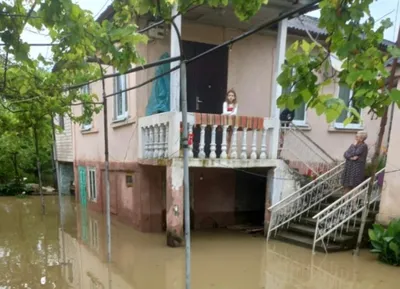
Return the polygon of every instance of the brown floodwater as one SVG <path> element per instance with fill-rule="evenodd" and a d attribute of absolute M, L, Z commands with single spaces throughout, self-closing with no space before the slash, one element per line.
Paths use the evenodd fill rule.
<path fill-rule="evenodd" d="M 165 236 L 161 234 L 145 234 L 136 232 L 128 226 L 112 221 L 112 264 L 106 262 L 107 248 L 104 216 L 83 210 L 68 197 L 63 198 L 63 223 L 60 217 L 58 199 L 54 197 L 46 197 L 47 214 L 42 217 L 39 198 L 31 197 L 26 199 L 0 198 L 0 289 L 25 288 L 122 289 L 184 289 L 184 248 L 174 249 L 165 247 Z M 261 288 L 272 289 L 375 289 L 389 289 L 398 288 L 398 269 L 377 262 L 375 256 L 363 250 L 360 257 L 353 257 L 350 252 L 339 253 L 328 255 L 318 254 L 313 257 L 310 250 L 274 241 L 267 245 L 263 237 L 255 237 L 242 233 L 217 230 L 206 232 L 194 232 L 192 246 L 192 289 L 214 288 L 245 289 Z"/>

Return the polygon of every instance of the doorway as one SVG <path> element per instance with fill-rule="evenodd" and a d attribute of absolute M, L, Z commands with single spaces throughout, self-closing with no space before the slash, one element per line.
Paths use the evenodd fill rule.
<path fill-rule="evenodd" d="M 228 63 L 228 47 L 223 47 L 189 64 L 187 68 L 187 87 L 188 109 L 189 112 L 194 112 L 216 114 L 222 114 L 222 107 L 227 89 Z M 187 59 L 189 59 L 215 47 L 214 45 L 196 42 L 183 41 L 183 47 L 184 53 Z"/>
<path fill-rule="evenodd" d="M 249 170 L 236 171 L 236 183 L 235 206 L 235 223 L 239 225 L 246 225 L 263 228 L 264 224 L 265 212 L 266 194 L 267 180 L 266 178 L 267 174 L 266 170 L 260 169 L 247 169 Z"/>
<path fill-rule="evenodd" d="M 227 89 L 228 71 L 228 47 L 223 47 L 189 64 L 187 68 L 187 88 L 188 112 L 216 114 L 221 114 L 224 101 Z M 186 58 L 189 59 L 215 47 L 214 45 L 196 42 L 183 41 L 183 48 Z M 194 144 L 193 151 L 196 158 L 199 152 L 200 134 L 200 127 L 194 128 Z M 210 152 L 211 132 L 211 127 L 208 125 L 205 135 L 205 152 L 208 157 Z M 217 156 L 221 153 L 220 145 L 222 141 L 222 128 L 217 131 L 216 137 L 217 149 Z"/>

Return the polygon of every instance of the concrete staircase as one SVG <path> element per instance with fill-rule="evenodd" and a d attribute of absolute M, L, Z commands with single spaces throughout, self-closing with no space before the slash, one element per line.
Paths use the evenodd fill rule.
<path fill-rule="evenodd" d="M 316 225 L 317 221 L 312 217 L 314 216 L 340 198 L 342 195 L 332 195 L 323 202 L 319 207 L 309 211 L 296 220 L 289 223 L 288 226 L 284 226 L 271 236 L 271 238 L 307 248 L 312 248 L 316 229 Z M 340 233 L 332 233 L 325 244 L 328 253 L 343 251 L 354 249 L 356 244 L 360 225 L 361 223 L 361 213 L 350 221 L 349 229 Z M 363 247 L 368 245 L 368 230 L 372 225 L 378 212 L 373 210 L 375 208 L 379 208 L 379 203 L 371 206 L 364 233 Z M 315 249 L 316 251 L 325 252 L 322 242 L 317 242 Z"/>

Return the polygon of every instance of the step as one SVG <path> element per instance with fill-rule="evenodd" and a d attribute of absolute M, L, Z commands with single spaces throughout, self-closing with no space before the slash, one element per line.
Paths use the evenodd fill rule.
<path fill-rule="evenodd" d="M 343 193 L 335 193 L 333 194 L 326 199 L 324 203 L 325 205 L 327 204 L 331 204 L 336 201 L 342 197 L 343 197 Z M 380 202 L 381 201 L 377 201 L 375 205 L 375 207 L 379 208 Z M 371 204 L 370 207 L 372 208 L 374 205 L 375 204 Z"/>
<path fill-rule="evenodd" d="M 317 220 L 312 217 L 302 217 L 299 222 L 299 223 L 312 225 L 315 226 L 317 222 Z M 356 227 L 361 225 L 361 217 L 355 217 L 357 218 L 352 218 L 350 222 L 350 227 L 353 227 L 353 221 L 355 220 Z M 374 223 L 374 218 L 367 218 L 366 223 L 366 224 L 370 224 Z"/>
<path fill-rule="evenodd" d="M 376 215 L 380 212 L 376 211 L 372 211 L 371 209 L 368 213 L 368 217 L 369 219 L 373 219 L 375 220 Z M 321 205 L 321 209 L 320 211 L 316 210 L 310 210 L 308 216 L 308 217 L 312 217 L 318 214 L 323 209 Z M 362 212 L 361 212 L 357 215 L 360 217 L 362 216 Z"/>
<path fill-rule="evenodd" d="M 312 248 L 313 244 L 313 238 L 305 236 L 300 235 L 292 232 L 286 231 L 281 231 L 277 233 L 277 234 L 274 238 L 285 242 L 300 246 L 306 248 Z M 336 252 L 345 250 L 347 250 L 342 248 L 342 246 L 335 244 L 329 243 L 331 244 L 327 244 L 327 251 L 330 252 Z M 319 242 L 316 246 L 316 251 L 323 252 L 325 253 L 324 246 L 323 248 L 322 243 Z"/>
<path fill-rule="evenodd" d="M 315 233 L 315 226 L 311 226 L 303 224 L 293 223 L 289 225 L 288 231 L 311 237 L 314 237 Z M 335 237 L 335 233 L 329 235 L 329 239 L 336 243 L 346 243 L 353 242 L 355 239 L 355 235 L 353 234 L 357 232 L 352 232 L 344 233 L 343 231 L 341 237 L 338 233 Z"/>

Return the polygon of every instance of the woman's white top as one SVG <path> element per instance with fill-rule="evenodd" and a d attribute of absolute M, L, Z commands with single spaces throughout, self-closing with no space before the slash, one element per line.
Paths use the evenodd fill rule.
<path fill-rule="evenodd" d="M 224 102 L 223 105 L 223 115 L 237 115 L 238 105 L 237 103 L 233 108 L 232 107 L 230 111 L 228 108 L 228 106 L 227 102 Z"/>

